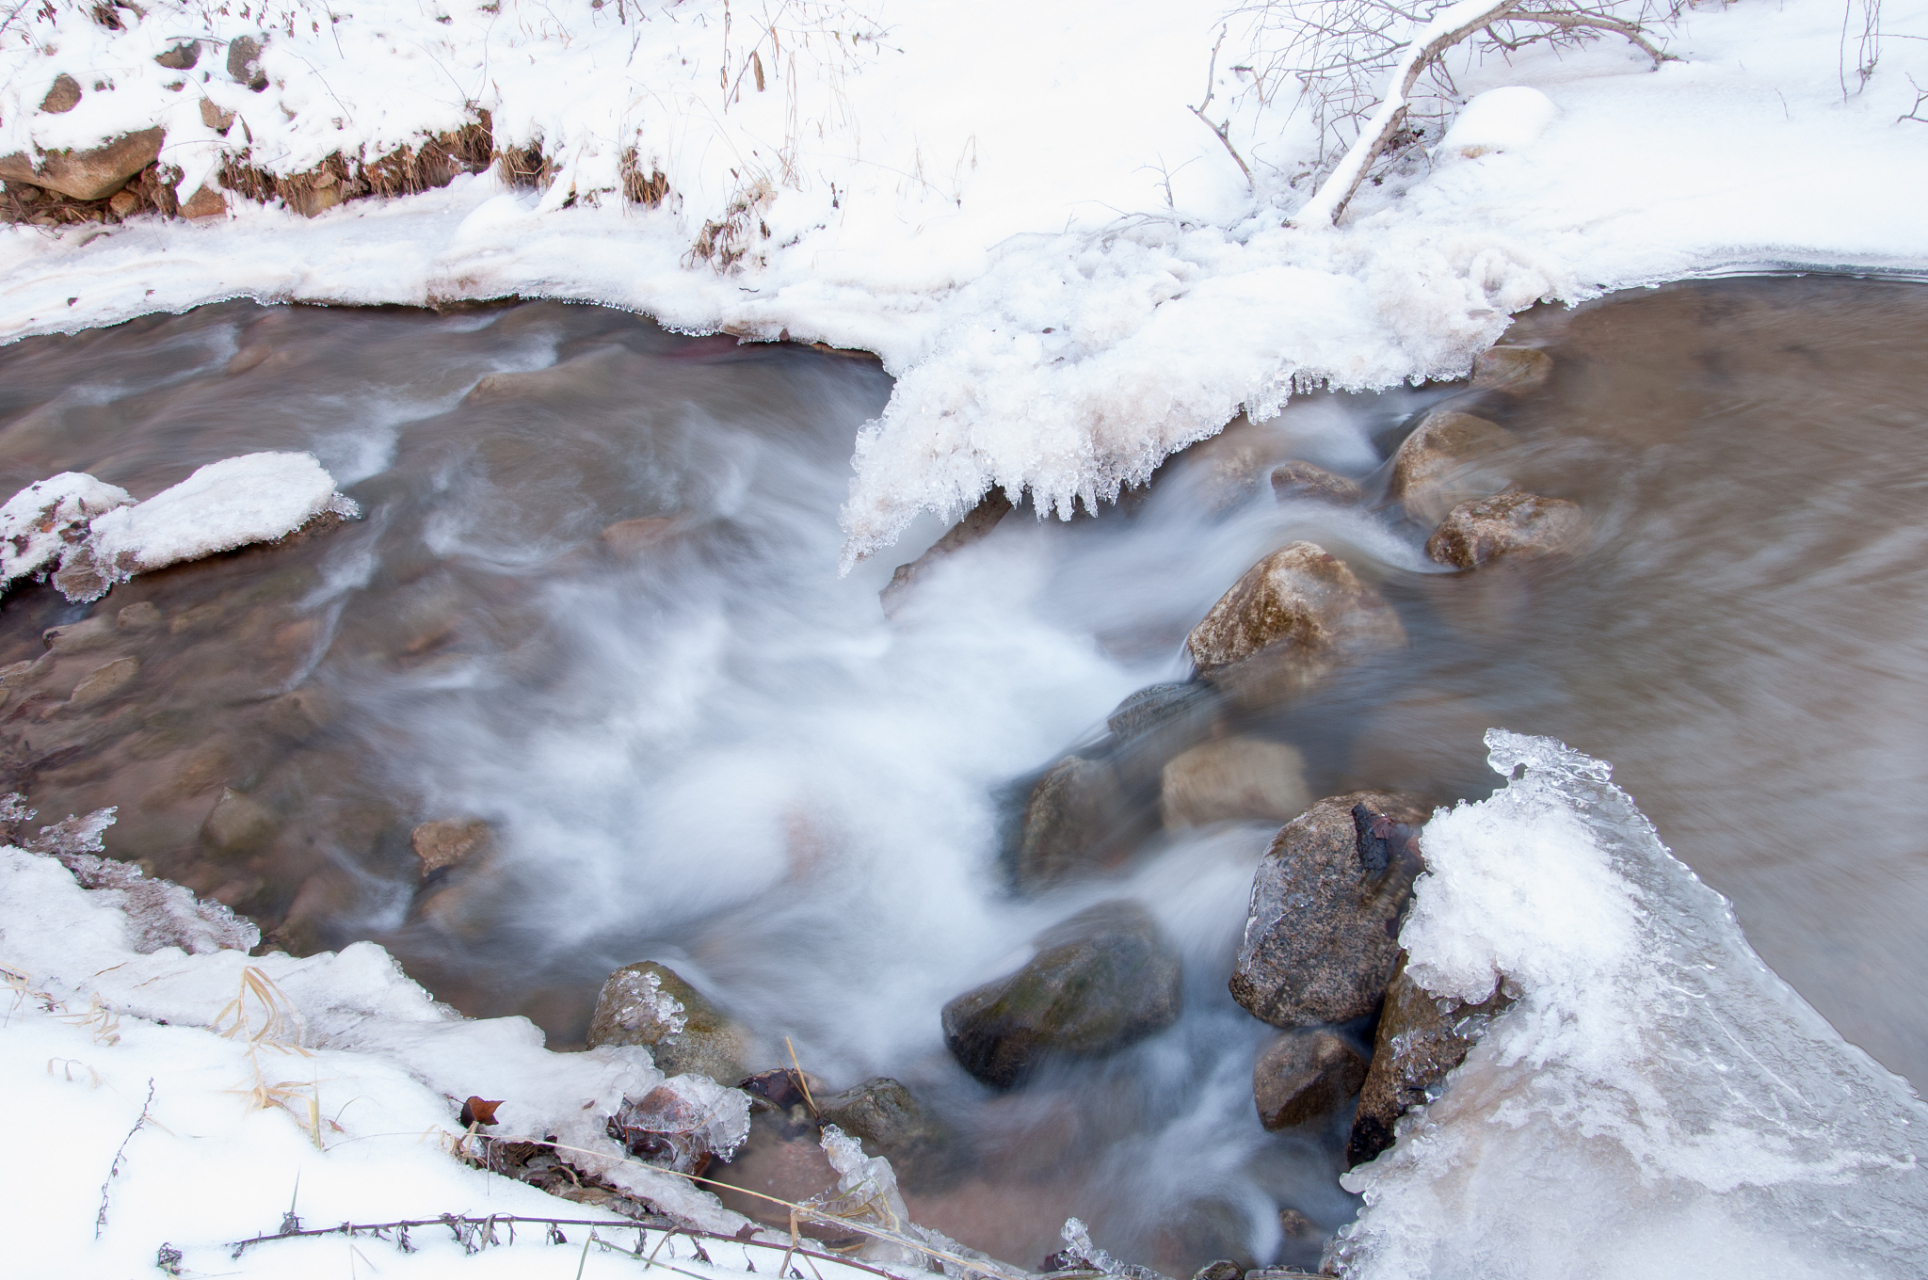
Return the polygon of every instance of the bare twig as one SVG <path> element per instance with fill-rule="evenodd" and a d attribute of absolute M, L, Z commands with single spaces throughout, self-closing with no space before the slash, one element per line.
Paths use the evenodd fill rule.
<path fill-rule="evenodd" d="M 140 1114 L 115 1153 L 109 1172 L 101 1187 L 101 1198 L 95 1226 L 95 1239 L 99 1241 L 107 1223 L 111 1180 L 118 1175 L 128 1143 L 150 1120 L 149 1110 L 155 1091 L 155 1081 L 150 1077 L 147 1093 Z"/>
<path fill-rule="evenodd" d="M 1911 120 L 1923 123 L 1928 123 L 1928 118 L 1921 117 L 1920 112 L 1924 104 L 1928 104 L 1928 90 L 1924 90 L 1909 76 L 1910 83 L 1916 92 L 1916 99 L 1909 112 L 1897 118 L 1896 123 Z"/>
<path fill-rule="evenodd" d="M 1209 106 L 1215 94 L 1215 76 L 1216 60 L 1227 34 L 1227 28 L 1222 27 L 1218 39 L 1215 43 L 1209 59 L 1205 93 L 1199 105 L 1189 107 L 1192 113 L 1213 132 L 1238 166 L 1248 183 L 1248 188 L 1256 189 L 1251 170 L 1239 154 L 1229 137 L 1230 116 L 1223 125 L 1214 125 L 1205 113 L 1205 108 Z M 1169 202 L 1169 182 L 1167 182 L 1167 194 Z"/>
<path fill-rule="evenodd" d="M 1412 46 L 1396 70 L 1392 86 L 1361 134 L 1310 202 L 1290 220 L 1296 225 L 1325 225 L 1337 222 L 1373 164 L 1405 122 L 1411 92 L 1421 75 L 1449 49 L 1518 8 L 1524 0 L 1498 0 L 1469 18 L 1443 28 L 1438 19 L 1426 29 L 1424 43 Z"/>
<path fill-rule="evenodd" d="M 1250 187 L 1255 187 L 1252 172 L 1228 137 L 1229 117 L 1224 125 L 1214 125 L 1198 107 L 1189 107 L 1193 114 L 1199 118 L 1217 137 L 1241 171 Z"/>
<path fill-rule="evenodd" d="M 1647 54 L 1656 67 L 1665 61 L 1678 61 L 1677 56 L 1666 53 L 1648 39 L 1642 27 L 1637 23 L 1629 22 L 1601 13 L 1586 11 L 1559 12 L 1543 11 L 1514 11 L 1507 16 L 1507 22 L 1533 22 L 1571 32 L 1590 30 L 1620 35 Z M 1509 40 L 1493 32 L 1492 38 L 1497 46 L 1511 50 L 1522 46 L 1532 40 Z"/>

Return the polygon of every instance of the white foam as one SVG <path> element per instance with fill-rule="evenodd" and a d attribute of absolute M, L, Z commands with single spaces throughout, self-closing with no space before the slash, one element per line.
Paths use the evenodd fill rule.
<path fill-rule="evenodd" d="M 1402 935 L 1414 978 L 1438 995 L 1482 999 L 1503 975 L 1517 1001 L 1498 1018 L 1435 1103 L 1401 1121 L 1398 1145 L 1345 1180 L 1368 1205 L 1339 1247 L 1350 1277 L 1755 1276 L 1763 1269 L 1828 1275 L 1917 1276 L 1928 1263 L 1927 1109 L 1904 1083 L 1846 1042 L 1752 952 L 1725 902 L 1671 855 L 1604 765 L 1548 739 L 1489 732 L 1493 768 L 1515 779 L 1491 799 L 1437 814 L 1421 836 L 1429 867 Z"/>

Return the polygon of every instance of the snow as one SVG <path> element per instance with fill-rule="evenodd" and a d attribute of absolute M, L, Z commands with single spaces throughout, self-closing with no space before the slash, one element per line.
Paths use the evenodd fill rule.
<path fill-rule="evenodd" d="M 71 600 L 92 601 L 135 574 L 290 535 L 324 512 L 348 519 L 359 516 L 357 504 L 336 491 L 334 480 L 313 455 L 303 452 L 264 452 L 226 459 L 201 467 L 182 482 L 139 504 L 125 491 L 82 473 L 64 473 L 25 487 L 0 508 L 0 567 L 6 583 L 26 575 L 44 576 L 59 563 L 55 584 Z"/>
<path fill-rule="evenodd" d="M 83 537 L 93 517 L 133 501 L 130 493 L 83 473 L 64 472 L 26 486 L 0 506 L 0 584 L 10 585 L 18 579 L 43 575 L 52 570 L 68 550 Z"/>
<path fill-rule="evenodd" d="M 1616 42 L 1454 65 L 1472 100 L 1437 164 L 1362 187 L 1336 228 L 1307 213 L 1316 129 L 1287 99 L 1260 100 L 1218 10 L 1133 0 L 1058 4 L 611 3 L 450 0 L 337 14 L 303 0 L 250 7 L 151 0 L 110 32 L 78 4 L 18 10 L 0 31 L 0 154 L 81 147 L 159 123 L 184 197 L 214 178 L 224 154 L 286 177 L 342 152 L 372 159 L 489 114 L 499 144 L 539 143 L 555 177 L 535 191 L 480 174 L 406 200 L 355 202 L 311 218 L 242 202 L 210 221 L 0 230 L 0 340 L 81 329 L 227 298 L 365 304 L 543 296 L 637 308 L 674 327 L 875 350 L 898 380 L 888 408 L 855 440 L 845 562 L 885 549 L 923 512 L 955 519 L 996 483 L 1059 515 L 1102 501 L 1242 413 L 1266 419 L 1305 385 L 1363 388 L 1461 374 L 1522 307 L 1694 275 L 1773 267 L 1928 270 L 1928 127 L 1907 119 L 1928 63 L 1928 0 L 1885 4 L 1890 40 L 1865 87 L 1842 81 L 1840 0 L 1748 0 L 1683 14 L 1663 66 Z M 1495 762 L 1529 766 L 1497 799 L 1438 817 L 1423 838 L 1433 865 L 1406 933 L 1416 976 L 1440 992 L 1482 997 L 1502 974 L 1522 995 L 1393 1151 L 1353 1176 L 1369 1205 L 1348 1245 L 1355 1276 L 1728 1273 L 1795 1266 L 1833 1274 L 1921 1273 L 1920 1102 L 1836 1036 L 1748 951 L 1721 902 L 1670 858 L 1595 762 L 1499 738 Z M 24 1153 L 0 1174 L 0 1196 L 37 1220 L 13 1239 L 22 1274 L 147 1274 L 163 1241 L 185 1252 L 187 1274 L 352 1273 L 368 1240 L 278 1241 L 230 1262 L 222 1243 L 274 1228 L 291 1202 L 314 1222 L 500 1211 L 555 1215 L 557 1201 L 449 1158 L 456 1098 L 503 1098 L 501 1133 L 556 1134 L 618 1184 L 726 1233 L 741 1223 L 674 1179 L 623 1163 L 598 1118 L 663 1082 L 641 1048 L 552 1055 L 524 1019 L 459 1020 L 368 943 L 301 960 L 224 948 L 219 923 L 96 863 L 0 848 L 0 960 L 19 976 L 0 1058 Z M 0 569 L 8 580 L 49 571 L 84 525 L 101 580 L 287 532 L 338 501 L 312 457 L 231 458 L 144 502 L 73 472 L 41 482 L 0 508 Z M 276 1054 L 214 1031 L 252 969 L 283 995 L 303 1050 Z M 225 41 L 265 33 L 259 94 L 225 76 Z M 435 1274 L 465 1255 L 424 1233 L 419 1255 L 383 1254 L 382 1272 Z M 528 1271 L 545 1245 L 525 1242 L 469 1257 L 464 1273 Z M 627 206 L 618 193 L 631 154 L 636 172 L 668 179 L 661 207 Z M 254 1071 L 320 1113 L 246 1105 Z M 82 102 L 60 116 L 35 110 L 62 70 L 82 81 Z M 192 72 L 164 71 L 152 56 L 188 37 L 209 42 Z M 1192 108 L 1224 122 L 1247 176 Z M 201 98 L 237 117 L 225 136 L 203 121 Z"/>
<path fill-rule="evenodd" d="M 1336 230 L 1280 226 L 1305 200 L 1317 138 L 1307 115 L 1252 93 L 1236 29 L 1214 63 L 1218 13 L 1133 0 L 1101 5 L 792 4 L 724 12 L 723 4 L 452 3 L 333 15 L 297 2 L 249 19 L 160 0 L 115 34 L 64 8 L 55 22 L 24 18 L 0 37 L 0 150 L 79 144 L 160 119 L 188 193 L 226 149 L 280 174 L 301 172 L 337 149 L 374 156 L 489 112 L 501 143 L 540 141 L 558 176 L 544 191 L 509 190 L 491 173 L 392 203 L 355 202 L 311 219 L 245 204 L 215 222 L 0 233 L 0 337 L 66 330 L 227 297 L 401 304 L 521 294 L 592 300 L 646 311 L 673 326 L 873 349 L 900 380 L 890 406 L 857 442 L 846 556 L 878 552 L 924 510 L 955 518 L 996 482 L 1060 513 L 1103 499 L 1244 410 L 1261 418 L 1308 382 L 1359 388 L 1462 373 L 1520 307 L 1686 276 L 1770 265 L 1916 271 L 1928 261 L 1919 209 L 1928 190 L 1928 127 L 1903 120 L 1928 69 L 1928 43 L 1893 37 L 1865 88 L 1843 94 L 1834 0 L 1747 1 L 1683 14 L 1662 67 L 1614 39 L 1558 56 L 1543 48 L 1453 67 L 1461 90 L 1534 89 L 1560 110 L 1536 140 L 1362 188 Z M 221 41 L 266 27 L 269 88 L 257 94 L 227 78 L 216 46 L 185 77 L 153 66 L 151 55 L 190 33 Z M 32 110 L 55 72 L 70 65 L 107 73 L 113 84 L 60 117 Z M 623 155 L 634 147 L 638 172 L 663 174 L 672 194 L 653 210 L 617 198 Z M 1254 185 L 1192 111 L 1209 89 Z M 1884 5 L 1890 33 L 1928 34 L 1928 2 Z M 725 271 L 695 252 L 706 227 L 746 251 Z M 240 118 L 225 138 L 200 122 L 201 94 Z"/>
<path fill-rule="evenodd" d="M 702 1227 L 733 1234 L 744 1221 L 678 1179 L 628 1161 L 601 1127 L 626 1096 L 641 1097 L 665 1081 L 642 1048 L 614 1048 L 555 1055 L 525 1018 L 464 1021 L 404 976 L 386 952 L 368 942 L 305 959 L 152 945 L 151 923 L 129 918 L 125 889 L 88 889 L 54 856 L 0 847 L 0 959 L 11 987 L 0 1032 L 0 1076 L 16 1108 L 15 1134 L 36 1158 L 9 1162 L 0 1176 L 0 1195 L 17 1210 L 32 1204 L 38 1228 L 13 1237 L 18 1274 L 145 1274 L 163 1241 L 187 1254 L 186 1274 L 337 1275 L 349 1251 L 344 1240 L 277 1243 L 230 1262 L 225 1244 L 276 1229 L 291 1204 L 311 1224 L 491 1213 L 620 1220 L 459 1163 L 445 1148 L 460 1135 L 456 1101 L 472 1094 L 502 1100 L 495 1136 L 553 1136 L 576 1151 L 571 1160 Z M 438 1274 L 462 1254 L 432 1247 L 418 1258 L 382 1260 L 408 1274 Z M 107 1177 L 116 1149 L 139 1116 L 150 1080 L 152 1123 L 129 1140 L 119 1175 Z M 287 1106 L 251 1107 L 248 1093 L 261 1084 L 281 1090 Z M 251 972 L 266 982 L 272 1002 L 250 994 L 243 980 Z M 106 1228 L 94 1235 L 103 1179 L 109 1184 Z M 719 1092 L 711 1082 L 678 1076 L 675 1087 Z M 250 1022 L 237 1036 L 236 999 Z"/>
<path fill-rule="evenodd" d="M 1483 1001 L 1503 979 L 1514 998 L 1433 1103 L 1401 1120 L 1397 1146 L 1344 1179 L 1368 1204 L 1340 1245 L 1349 1277 L 1754 1276 L 1768 1270 L 1854 1276 L 1919 1276 L 1928 1260 L 1927 1106 L 1900 1080 L 1844 1040 L 1748 948 L 1726 902 L 1674 859 L 1604 765 L 1554 741 L 1493 731 L 1486 736 L 1495 773 L 1514 779 L 1491 799 L 1438 813 L 1420 835 L 1428 864 L 1402 935 L 1412 978 L 1437 996 Z"/>
<path fill-rule="evenodd" d="M 324 511 L 349 518 L 359 514 L 354 503 L 336 492 L 333 479 L 312 454 L 301 452 L 263 452 L 225 459 L 199 468 L 185 480 L 140 503 L 115 509 L 93 520 L 88 544 L 97 566 L 110 566 L 116 579 L 259 542 L 272 541 L 290 534 Z"/>
<path fill-rule="evenodd" d="M 1471 99 L 1452 122 L 1438 148 L 1439 155 L 1470 160 L 1492 152 L 1520 150 L 1533 144 L 1559 114 L 1559 107 L 1543 93 L 1529 86 L 1517 85 L 1488 90 Z"/>

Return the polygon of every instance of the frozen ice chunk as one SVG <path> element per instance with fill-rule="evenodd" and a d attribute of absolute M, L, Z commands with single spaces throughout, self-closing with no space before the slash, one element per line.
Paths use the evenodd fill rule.
<path fill-rule="evenodd" d="M 80 472 L 64 472 L 26 486 L 0 507 L 0 587 L 23 577 L 42 575 L 54 569 L 68 550 L 84 539 L 91 519 L 134 501 L 127 491 Z"/>
<path fill-rule="evenodd" d="M 1515 997 L 1432 1103 L 1401 1120 L 1397 1145 L 1344 1179 L 1368 1206 L 1336 1243 L 1334 1260 L 1354 1280 L 1415 1276 L 1731 1276 L 1795 1272 L 1907 1277 L 1928 1273 L 1928 1110 L 1907 1085 L 1842 1038 L 1749 948 L 1726 902 L 1672 856 L 1603 764 L 1556 742 L 1493 730 L 1487 737 L 1493 768 L 1512 781 L 1490 799 L 1437 814 L 1421 834 L 1428 864 L 1402 935 L 1412 977 L 1436 996 L 1478 1000 L 1502 974 Z"/>
<path fill-rule="evenodd" d="M 713 1154 L 727 1161 L 747 1137 L 749 1126 L 749 1098 L 742 1092 L 722 1086 L 704 1076 L 684 1074 L 669 1079 L 639 1098 L 626 1098 L 608 1122 L 608 1133 L 634 1155 L 680 1172 L 696 1172 L 706 1155 Z"/>
<path fill-rule="evenodd" d="M 302 452 L 265 452 L 230 458 L 201 467 L 182 482 L 139 504 L 115 509 L 93 521 L 83 560 L 74 556 L 55 582 L 70 599 L 95 600 L 116 582 L 172 564 L 286 536 L 326 511 L 349 519 L 360 514 L 356 504 L 336 491 L 333 479 L 312 454 Z"/>
<path fill-rule="evenodd" d="M 1472 159 L 1490 152 L 1515 150 L 1531 145 L 1559 114 L 1559 109 L 1543 92 L 1527 86 L 1509 86 L 1486 91 L 1473 98 L 1455 119 L 1439 146 L 1437 155 Z"/>
<path fill-rule="evenodd" d="M 905 1234 L 911 1223 L 890 1162 L 884 1157 L 866 1157 L 859 1143 L 834 1124 L 825 1124 L 822 1129 L 821 1146 L 839 1179 L 836 1188 L 811 1198 L 809 1207 L 822 1209 L 831 1220 L 857 1222 Z M 859 1254 L 871 1262 L 906 1264 L 920 1262 L 924 1256 L 912 1247 L 870 1237 Z"/>

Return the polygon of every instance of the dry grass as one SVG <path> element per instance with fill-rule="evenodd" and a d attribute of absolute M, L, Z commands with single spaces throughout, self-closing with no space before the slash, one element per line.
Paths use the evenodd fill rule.
<path fill-rule="evenodd" d="M 218 1013 L 209 1028 L 226 1038 L 244 1042 L 252 1080 L 240 1092 L 248 1098 L 251 1109 L 281 1108 L 297 1119 L 308 1131 L 316 1148 L 323 1148 L 323 1124 L 340 1133 L 340 1126 L 320 1115 L 319 1080 L 302 1083 L 281 1079 L 271 1079 L 263 1064 L 263 1053 L 313 1057 L 302 1043 L 306 1029 L 291 1000 L 265 972 L 251 965 L 243 969 L 236 996 Z"/>

